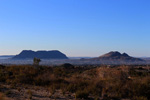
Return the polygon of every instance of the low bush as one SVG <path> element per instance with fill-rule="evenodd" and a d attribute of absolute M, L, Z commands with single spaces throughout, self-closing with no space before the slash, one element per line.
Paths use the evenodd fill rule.
<path fill-rule="evenodd" d="M 75 93 L 76 97 L 77 98 L 84 99 L 88 99 L 89 93 L 86 91 L 78 91 Z"/>
<path fill-rule="evenodd" d="M 0 93 L 0 100 L 6 100 L 4 94 Z"/>
<path fill-rule="evenodd" d="M 93 68 L 93 65 L 90 69 L 89 65 L 88 67 L 80 67 L 72 66 L 67 64 L 67 65 L 63 66 L 65 65 L 55 67 L 39 66 L 36 68 L 33 66 L 4 66 L 0 67 L 0 82 L 7 84 L 9 84 L 12 89 L 17 88 L 17 84 L 26 85 L 26 84 L 47 87 L 49 91 L 52 95 L 57 90 L 62 90 L 63 94 L 66 92 L 76 93 L 76 97 L 79 98 L 88 99 L 88 97 L 98 98 L 103 97 L 111 99 L 114 99 L 131 98 L 135 100 L 150 100 L 150 72 L 142 66 L 142 70 L 138 68 L 136 68 L 129 66 L 109 67 L 111 68 L 101 67 Z M 18 91 L 22 91 L 19 89 L 18 87 Z M 10 93 L 6 93 L 7 96 Z M 30 92 L 30 97 L 32 97 Z"/>

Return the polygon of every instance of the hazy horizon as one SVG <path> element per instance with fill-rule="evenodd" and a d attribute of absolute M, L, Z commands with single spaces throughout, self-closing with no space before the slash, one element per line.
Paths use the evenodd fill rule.
<path fill-rule="evenodd" d="M 150 41 L 149 37 L 150 37 L 150 12 L 149 0 L 101 0 L 43 0 L 12 0 L 14 1 L 6 0 L 0 0 L 0 33 L 1 37 L 0 44 L 0 55 L 14 55 L 18 54 L 23 50 L 35 50 L 33 51 L 42 50 L 58 50 L 64 53 L 69 57 L 96 57 L 102 55 L 111 51 L 118 51 L 122 53 L 126 52 L 130 55 L 136 57 L 150 57 L 150 47 L 149 45 Z"/>
<path fill-rule="evenodd" d="M 67 56 L 67 54 L 65 54 L 67 57 L 72 58 L 83 58 L 81 57 L 86 58 L 91 58 L 98 57 L 111 52 L 117 52 L 122 53 L 120 54 L 126 53 L 126 52 L 112 51 L 108 52 L 106 52 L 103 54 L 96 56 Z M 0 55 L 1 57 L 6 56 L 6 58 L 8 56 L 15 56 L 20 54 L 23 50 L 17 54 L 11 55 L 6 55 L 8 54 L 4 55 Z M 149 58 L 149 56 L 134 56 L 130 55 L 128 56 L 134 57 L 138 57 Z M 54 50 L 38 50 L 34 52 L 41 51 L 56 51 Z M 35 50 L 30 50 L 33 51 Z M 8 57 L 8 59 L 9 58 L 11 57 Z M 58 49 L 57 51 L 59 51 Z M 27 49 L 27 51 L 28 51 L 28 50 Z M 60 50 L 60 52 L 61 52 L 61 51 Z M 63 52 L 62 51 L 62 53 L 63 53 Z M 127 54 L 128 54 L 129 53 L 127 53 Z"/>

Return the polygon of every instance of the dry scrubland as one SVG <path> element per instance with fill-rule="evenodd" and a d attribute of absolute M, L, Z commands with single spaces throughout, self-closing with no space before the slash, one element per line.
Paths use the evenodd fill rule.
<path fill-rule="evenodd" d="M 44 66 L 37 66 L 39 67 L 31 66 L 0 66 L 0 100 L 70 100 L 81 100 L 79 99 L 86 100 L 150 100 L 150 71 L 148 66 L 101 66 L 97 67 L 91 66 L 73 66 L 69 64 L 64 64 L 64 65 L 52 67 Z"/>

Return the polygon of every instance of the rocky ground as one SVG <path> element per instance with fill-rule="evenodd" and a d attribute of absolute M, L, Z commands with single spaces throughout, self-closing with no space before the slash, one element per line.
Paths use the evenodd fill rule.
<path fill-rule="evenodd" d="M 6 85 L 1 83 L 1 91 L 5 97 L 6 100 L 32 100 L 30 99 L 35 100 L 75 100 L 75 95 L 68 92 L 68 93 L 63 94 L 61 90 L 57 90 L 53 93 L 50 93 L 48 88 L 44 87 L 32 86 L 27 85 L 23 86 L 19 86 L 18 84 L 17 88 L 10 85 Z"/>

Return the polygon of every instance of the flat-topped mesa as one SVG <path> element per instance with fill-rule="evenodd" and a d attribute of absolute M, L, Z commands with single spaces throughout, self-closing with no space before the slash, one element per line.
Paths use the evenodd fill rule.
<path fill-rule="evenodd" d="M 64 54 L 57 50 L 47 51 L 37 51 L 27 50 L 23 50 L 21 53 L 13 57 L 12 59 L 31 59 L 35 58 L 46 59 L 68 59 L 68 57 Z"/>

